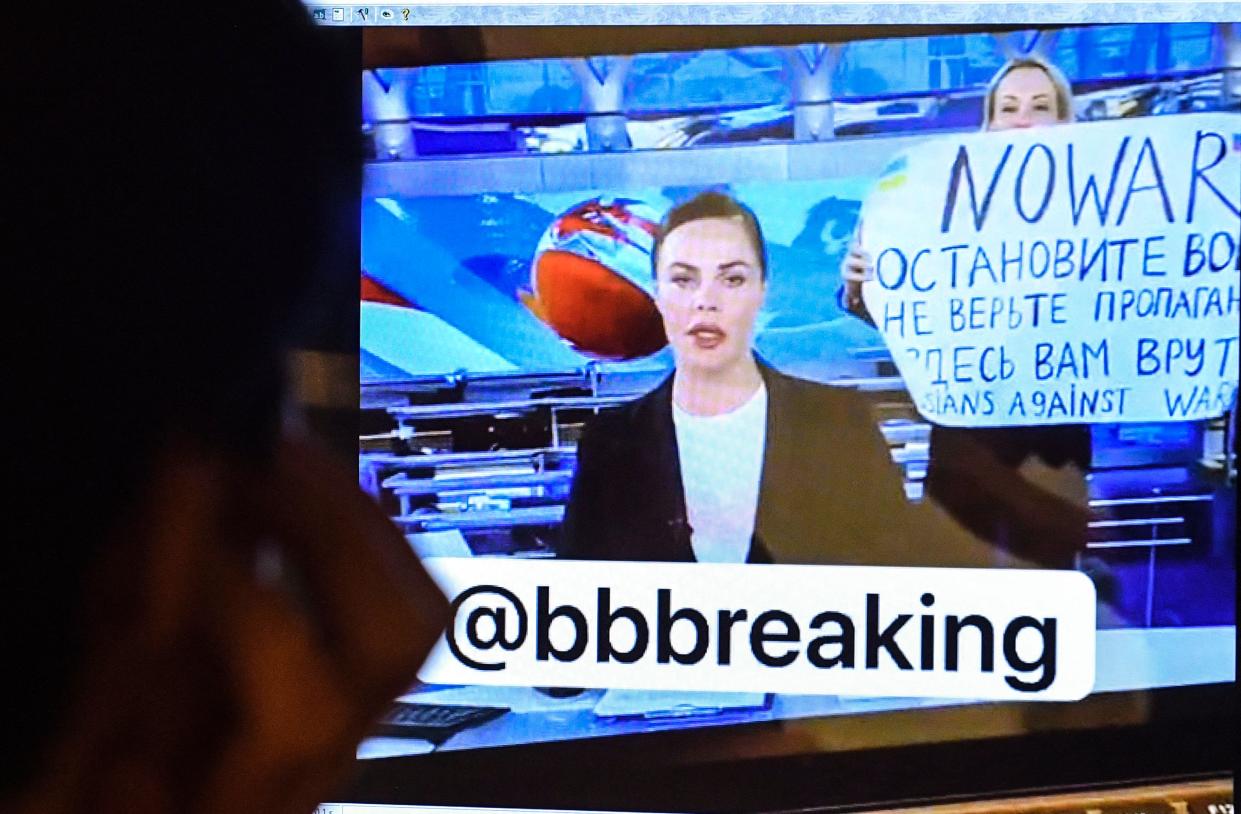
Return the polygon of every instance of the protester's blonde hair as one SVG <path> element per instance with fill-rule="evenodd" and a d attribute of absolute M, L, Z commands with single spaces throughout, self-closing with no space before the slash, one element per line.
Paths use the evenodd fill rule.
<path fill-rule="evenodd" d="M 982 130 L 989 130 L 995 114 L 996 98 L 999 86 L 1005 77 L 1014 70 L 1029 68 L 1040 70 L 1049 78 L 1055 90 L 1057 110 L 1057 117 L 1060 122 L 1070 122 L 1074 120 L 1073 94 L 1070 83 L 1061 71 L 1053 64 L 1039 56 L 1031 54 L 1009 60 L 997 71 L 989 83 L 984 103 Z"/>

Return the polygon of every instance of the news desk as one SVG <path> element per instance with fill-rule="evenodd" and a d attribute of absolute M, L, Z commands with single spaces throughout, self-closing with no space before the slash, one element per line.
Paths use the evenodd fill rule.
<path fill-rule="evenodd" d="M 895 711 L 956 708 L 963 710 L 956 723 L 965 728 L 988 726 L 989 730 L 970 729 L 967 734 L 979 737 L 1002 734 L 1026 726 L 1021 710 L 1035 710 L 1036 704 L 1003 705 L 1015 715 L 988 717 L 965 714 L 983 708 L 980 703 L 960 699 L 912 698 L 865 698 L 824 695 L 774 695 L 768 708 L 713 713 L 616 718 L 598 716 L 595 711 L 606 691 L 592 689 L 567 698 L 553 698 L 528 687 L 445 687 L 427 686 L 400 699 L 418 703 L 508 707 L 510 712 L 479 726 L 459 732 L 438 747 L 438 751 L 493 747 L 559 740 L 644 733 L 674 729 L 819 718 L 835 718 Z M 1110 717 L 1124 711 L 1113 705 L 1104 707 L 1109 693 L 1235 681 L 1236 643 L 1234 626 L 1150 628 L 1100 630 L 1096 640 L 1096 679 L 1091 700 L 1101 716 Z M 415 739 L 378 737 L 365 740 L 358 749 L 358 758 L 379 758 L 422 754 L 437 750 L 430 742 Z M 1111 696 L 1140 721 L 1143 711 L 1140 696 Z M 1071 714 L 1075 724 L 1089 718 L 1089 703 Z M 941 739 L 945 733 L 939 729 L 928 736 Z"/>

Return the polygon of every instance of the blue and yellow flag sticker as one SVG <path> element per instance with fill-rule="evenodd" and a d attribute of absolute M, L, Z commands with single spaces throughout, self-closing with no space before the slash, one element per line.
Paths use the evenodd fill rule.
<path fill-rule="evenodd" d="M 885 168 L 877 184 L 878 190 L 889 191 L 898 188 L 906 183 L 908 162 L 905 156 L 899 156 Z"/>

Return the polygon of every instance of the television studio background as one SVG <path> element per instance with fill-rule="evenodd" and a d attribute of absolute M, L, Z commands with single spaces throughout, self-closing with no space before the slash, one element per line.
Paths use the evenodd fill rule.
<path fill-rule="evenodd" d="M 588 260 L 570 272 L 620 277 L 620 288 L 649 286 L 649 228 L 675 202 L 706 188 L 726 189 L 755 209 L 768 241 L 771 283 L 755 344 L 760 354 L 785 373 L 862 390 L 872 402 L 911 500 L 921 500 L 930 426 L 917 413 L 878 331 L 839 306 L 840 267 L 867 191 L 895 153 L 939 134 L 978 130 L 985 84 L 1007 58 L 1033 51 L 1058 65 L 1072 82 L 1078 121 L 1241 109 L 1241 54 L 1230 24 L 1174 23 L 1091 26 L 576 58 L 549 58 L 364 71 L 362 130 L 368 150 L 363 182 L 360 478 L 424 555 L 552 557 L 572 476 L 576 439 L 587 416 L 647 392 L 671 369 L 670 355 L 644 337 L 611 328 L 607 305 L 584 303 L 579 343 L 566 342 L 552 327 L 531 282 L 539 264 L 556 259 L 549 246 Z M 1107 625 L 1142 628 L 1235 625 L 1235 412 L 1212 421 L 1094 425 L 1089 500 L 1096 517 L 1078 567 L 1106 575 L 1119 613 Z"/>

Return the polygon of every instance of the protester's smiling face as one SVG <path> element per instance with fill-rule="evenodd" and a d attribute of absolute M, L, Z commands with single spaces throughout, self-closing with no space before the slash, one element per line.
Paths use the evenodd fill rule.
<path fill-rule="evenodd" d="M 751 353 L 755 321 L 764 299 L 766 289 L 759 254 L 740 220 L 735 218 L 711 218 L 692 221 L 675 228 L 665 237 L 659 251 L 656 278 L 656 301 L 678 368 L 692 368 L 717 373 L 741 362 Z"/>
<path fill-rule="evenodd" d="M 1010 71 L 1000 82 L 996 89 L 994 105 L 989 130 L 996 131 L 1046 126 L 1060 123 L 1055 85 L 1045 71 L 1035 67 L 1022 67 Z"/>

